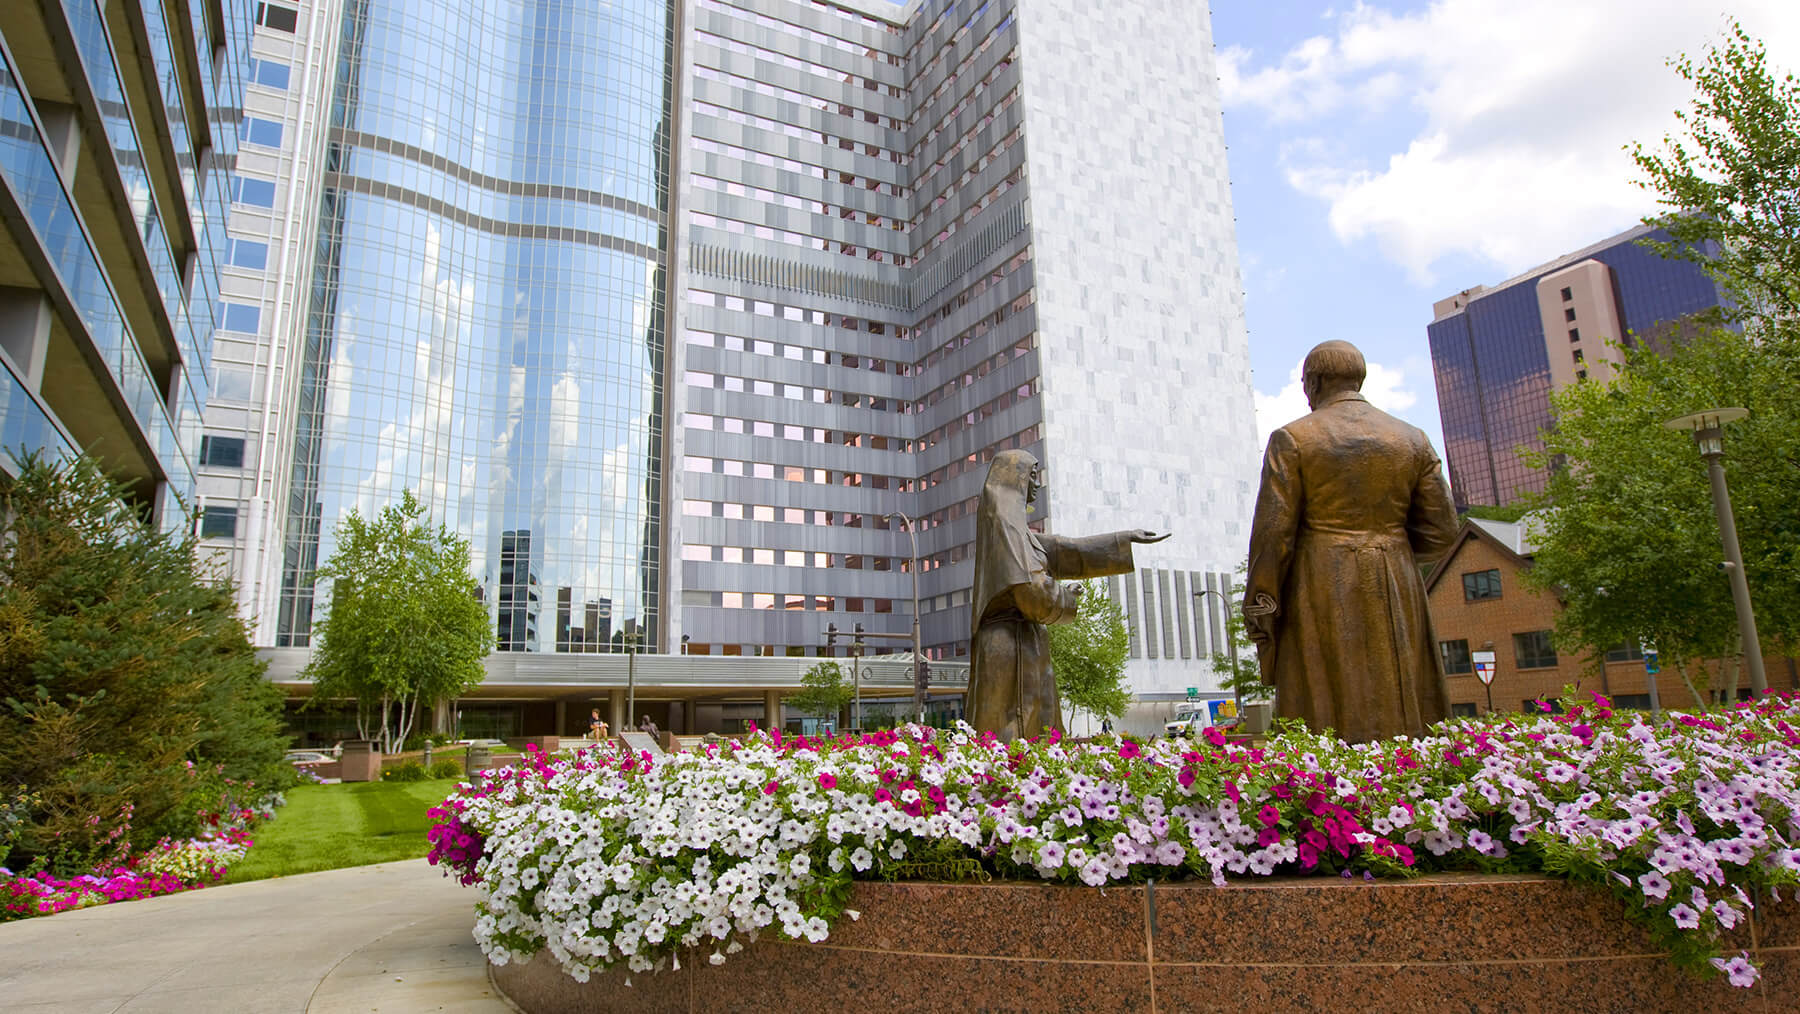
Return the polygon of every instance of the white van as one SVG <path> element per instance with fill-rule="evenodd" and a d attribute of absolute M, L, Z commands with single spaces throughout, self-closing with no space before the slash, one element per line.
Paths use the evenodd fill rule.
<path fill-rule="evenodd" d="M 1170 737 L 1191 736 L 1212 725 L 1216 724 L 1221 728 L 1231 728 L 1237 724 L 1235 718 L 1224 718 L 1215 723 L 1211 718 L 1207 702 L 1203 701 L 1180 702 L 1171 720 L 1165 723 L 1164 734 Z"/>

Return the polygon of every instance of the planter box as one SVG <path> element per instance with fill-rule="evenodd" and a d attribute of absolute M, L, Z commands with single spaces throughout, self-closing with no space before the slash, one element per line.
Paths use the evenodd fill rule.
<path fill-rule="evenodd" d="M 1733 988 L 1721 977 L 1700 981 L 1676 969 L 1624 915 L 1612 897 L 1558 880 L 1529 876 L 1436 875 L 1409 881 L 1281 879 L 1219 887 L 1197 882 L 1099 889 L 1020 883 L 967 884 L 857 883 L 851 907 L 861 911 L 860 921 L 840 920 L 824 944 L 765 940 L 713 967 L 709 947 L 683 955 L 681 970 L 630 976 L 614 971 L 577 984 L 546 958 L 489 968 L 494 985 L 525 1012 L 871 1009 L 878 1010 L 1188 1011 L 1379 1010 L 1772 1012 L 1789 1009 L 1800 983 L 1800 905 L 1767 903 L 1732 935 L 1728 953 L 1748 949 L 1763 967 L 1763 981 L 1751 989 Z"/>

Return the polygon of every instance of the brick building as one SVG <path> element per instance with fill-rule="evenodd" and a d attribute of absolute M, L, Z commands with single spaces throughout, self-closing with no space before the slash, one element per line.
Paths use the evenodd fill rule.
<path fill-rule="evenodd" d="M 1454 713 L 1473 715 L 1489 710 L 1489 689 L 1476 677 L 1472 654 L 1486 649 L 1495 653 L 1496 670 L 1491 689 L 1492 708 L 1501 712 L 1524 710 L 1537 698 L 1558 695 L 1566 684 L 1601 691 L 1622 707 L 1649 708 L 1649 686 L 1642 655 L 1635 644 L 1608 652 L 1597 681 L 1591 656 L 1557 651 L 1550 638 L 1561 606 L 1554 594 L 1528 590 L 1521 577 L 1531 565 L 1531 548 L 1522 525 L 1471 519 L 1465 521 L 1454 544 L 1426 581 L 1429 605 Z M 1661 706 L 1682 711 L 1693 707 L 1695 701 L 1674 671 L 1665 671 L 1657 681 Z"/>

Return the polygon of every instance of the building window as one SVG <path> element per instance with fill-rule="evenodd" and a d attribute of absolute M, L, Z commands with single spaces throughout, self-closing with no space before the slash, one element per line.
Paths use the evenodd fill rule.
<path fill-rule="evenodd" d="M 267 28 L 292 34 L 297 30 L 297 10 L 283 5 L 268 3 L 258 3 L 256 23 Z"/>
<path fill-rule="evenodd" d="M 1551 641 L 1551 630 L 1540 630 L 1526 633 L 1515 633 L 1513 636 L 1516 664 L 1519 670 L 1554 667 L 1558 664 L 1557 654 Z"/>
<path fill-rule="evenodd" d="M 230 188 L 232 202 L 263 208 L 272 208 L 275 200 L 275 186 L 274 182 L 238 174 L 232 177 Z"/>
<path fill-rule="evenodd" d="M 279 149 L 282 142 L 283 126 L 280 122 L 249 116 L 243 119 L 240 134 L 240 142 Z"/>
<path fill-rule="evenodd" d="M 1607 649 L 1605 653 L 1605 661 L 1612 662 L 1643 661 L 1644 656 L 1640 646 L 1621 643 Z"/>
<path fill-rule="evenodd" d="M 1588 378 L 1587 370 L 1583 369 L 1577 371 L 1577 380 L 1584 380 Z"/>
<path fill-rule="evenodd" d="M 1562 301 L 1567 302 L 1572 301 L 1573 296 L 1571 287 L 1563 287 L 1560 293 Z"/>
<path fill-rule="evenodd" d="M 1465 639 L 1440 641 L 1440 652 L 1443 660 L 1444 670 L 1447 675 L 1469 674 L 1473 672 L 1473 668 L 1468 641 Z"/>
<path fill-rule="evenodd" d="M 268 256 L 268 244 L 235 238 L 228 238 L 226 248 L 226 262 L 231 265 L 256 270 L 266 269 Z"/>
<path fill-rule="evenodd" d="M 278 90 L 287 90 L 291 75 L 290 65 L 266 59 L 251 58 L 249 62 L 249 82 Z"/>
<path fill-rule="evenodd" d="M 1624 694 L 1611 696 L 1614 709 L 1650 710 L 1650 695 L 1646 694 Z"/>
<path fill-rule="evenodd" d="M 1572 308 L 1565 308 L 1565 322 L 1574 322 L 1576 319 L 1576 311 Z"/>
<path fill-rule="evenodd" d="M 221 365 L 217 368 L 211 395 L 212 399 L 223 401 L 248 402 L 252 400 L 253 390 L 253 376 L 251 370 L 240 366 Z"/>
<path fill-rule="evenodd" d="M 1501 598 L 1500 573 L 1498 569 L 1491 569 L 1486 571 L 1467 573 L 1462 576 L 1465 593 L 1465 601 L 1472 601 Z"/>
<path fill-rule="evenodd" d="M 221 302 L 220 327 L 225 330 L 255 335 L 259 331 L 260 317 L 260 307 L 256 305 Z"/>
<path fill-rule="evenodd" d="M 1580 341 L 1580 334 L 1578 328 L 1571 328 L 1568 332 L 1569 338 L 1572 343 Z"/>
<path fill-rule="evenodd" d="M 1527 699 L 1522 702 L 1521 711 L 1527 714 L 1560 714 L 1564 713 L 1564 707 L 1560 699 L 1549 700 Z"/>
<path fill-rule="evenodd" d="M 1478 713 L 1476 704 L 1472 703 L 1453 703 L 1451 706 L 1451 715 L 1458 717 L 1476 717 Z"/>
<path fill-rule="evenodd" d="M 201 538 L 235 538 L 237 530 L 238 511 L 236 507 L 208 506 L 203 509 L 201 517 Z"/>
<path fill-rule="evenodd" d="M 245 443 L 244 438 L 206 435 L 201 438 L 200 463 L 209 466 L 239 468 L 243 466 Z"/>
<path fill-rule="evenodd" d="M 1584 362 L 1584 354 L 1583 350 L 1578 348 L 1572 351 L 1573 361 L 1577 363 Z"/>

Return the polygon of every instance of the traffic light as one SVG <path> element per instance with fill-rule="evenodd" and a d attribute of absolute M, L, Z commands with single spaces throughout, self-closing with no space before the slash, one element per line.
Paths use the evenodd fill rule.
<path fill-rule="evenodd" d="M 839 633 L 835 623 L 829 623 L 826 631 L 827 643 L 827 656 L 835 655 L 835 641 Z"/>

